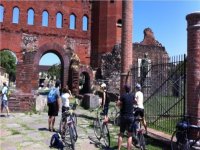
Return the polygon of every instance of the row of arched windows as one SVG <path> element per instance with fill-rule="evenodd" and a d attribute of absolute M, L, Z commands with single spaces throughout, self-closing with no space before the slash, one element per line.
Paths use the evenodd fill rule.
<path fill-rule="evenodd" d="M 12 23 L 18 24 L 19 22 L 20 11 L 18 7 L 14 7 L 13 9 L 12 16 Z M 61 12 L 57 12 L 56 17 L 56 28 L 62 28 L 63 26 L 63 14 Z M 29 25 L 34 25 L 34 11 L 31 7 L 29 10 L 28 8 L 28 12 L 27 23 Z M 42 26 L 47 27 L 48 27 L 49 16 L 48 11 L 44 10 L 42 14 Z M 70 16 L 70 20 L 69 29 L 75 30 L 76 28 L 76 15 L 72 13 Z M 82 18 L 82 29 L 83 31 L 87 31 L 88 29 L 88 18 L 85 14 Z M 1 4 L 0 6 L 0 22 L 3 22 L 4 16 L 4 8 Z"/>

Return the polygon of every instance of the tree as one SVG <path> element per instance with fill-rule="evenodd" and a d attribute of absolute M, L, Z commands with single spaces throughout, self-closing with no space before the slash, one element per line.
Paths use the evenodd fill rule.
<path fill-rule="evenodd" d="M 0 53 L 0 66 L 4 68 L 5 68 L 6 72 L 7 74 L 8 72 L 9 78 L 9 82 L 12 81 L 14 82 L 16 77 L 16 59 L 10 51 L 6 50 L 2 51 Z"/>
<path fill-rule="evenodd" d="M 53 80 L 55 75 L 56 79 L 58 79 L 60 78 L 61 65 L 59 64 L 55 64 L 48 69 L 48 73 L 47 73 L 49 78 L 52 80 Z"/>

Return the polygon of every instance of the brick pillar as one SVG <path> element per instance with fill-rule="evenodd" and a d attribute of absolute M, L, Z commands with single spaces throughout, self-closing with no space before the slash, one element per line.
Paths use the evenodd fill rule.
<path fill-rule="evenodd" d="M 187 26 L 187 32 L 188 40 L 187 38 L 188 45 L 187 50 L 188 54 L 187 59 L 187 112 L 191 119 L 190 118 L 191 123 L 197 125 L 199 121 L 200 124 L 200 12 L 193 12 L 195 13 L 188 14 L 186 17 L 188 25 Z M 193 136 L 197 136 L 197 132 L 195 132 L 191 135 Z"/>
<path fill-rule="evenodd" d="M 133 13 L 133 6 L 132 1 L 123 1 L 122 4 L 122 38 L 122 42 L 121 59 L 121 74 L 120 91 L 121 95 L 123 92 L 123 85 L 127 83 L 131 84 L 130 83 L 130 75 L 127 79 L 128 72 L 129 72 L 133 61 L 132 60 L 132 55 L 133 57 L 132 51 L 133 53 L 132 46 L 132 31 Z"/>

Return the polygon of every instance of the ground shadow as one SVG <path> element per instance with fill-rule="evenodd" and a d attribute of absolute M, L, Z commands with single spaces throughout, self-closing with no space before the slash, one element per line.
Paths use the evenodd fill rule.
<path fill-rule="evenodd" d="M 1 114 L 0 117 L 7 117 L 7 115 L 5 115 Z"/>
<path fill-rule="evenodd" d="M 95 146 L 96 147 L 100 149 L 101 150 L 116 150 L 117 148 L 117 146 L 113 147 L 106 147 L 103 143 L 99 142 L 101 141 L 99 140 L 95 137 L 88 136 L 89 140 L 90 140 L 90 144 L 94 144 Z"/>
<path fill-rule="evenodd" d="M 39 131 L 49 131 L 49 129 L 45 128 L 38 128 Z"/>
<path fill-rule="evenodd" d="M 89 116 L 82 114 L 77 114 L 77 117 L 86 118 L 84 119 L 94 120 L 96 118 L 94 117 Z"/>

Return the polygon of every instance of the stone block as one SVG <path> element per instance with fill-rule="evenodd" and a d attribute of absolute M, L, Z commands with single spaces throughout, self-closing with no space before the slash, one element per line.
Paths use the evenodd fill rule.
<path fill-rule="evenodd" d="M 39 111 L 44 111 L 44 110 L 47 105 L 47 96 L 45 95 L 39 95 L 38 97 L 37 95 L 36 102 L 36 110 Z"/>
<path fill-rule="evenodd" d="M 99 96 L 92 94 L 88 94 L 90 93 L 86 94 L 85 94 L 83 98 L 82 103 L 81 105 L 86 109 L 93 109 L 99 106 Z"/>

